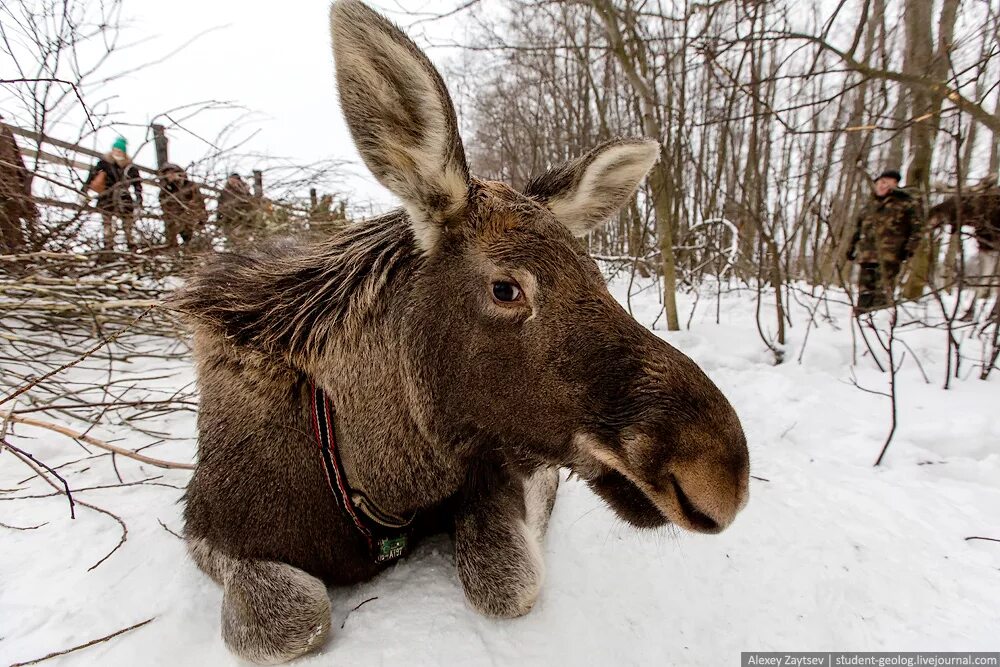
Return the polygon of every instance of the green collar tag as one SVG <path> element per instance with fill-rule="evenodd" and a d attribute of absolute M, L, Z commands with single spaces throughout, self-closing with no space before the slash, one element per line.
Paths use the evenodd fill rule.
<path fill-rule="evenodd" d="M 408 540 L 406 535 L 402 535 L 397 537 L 383 538 L 378 541 L 378 545 L 377 562 L 384 562 L 397 559 L 402 557 L 406 549 Z"/>

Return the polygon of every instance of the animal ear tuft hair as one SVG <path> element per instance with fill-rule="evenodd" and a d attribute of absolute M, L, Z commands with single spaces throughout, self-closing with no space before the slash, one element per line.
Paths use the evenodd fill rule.
<path fill-rule="evenodd" d="M 628 201 L 659 157 L 660 145 L 656 140 L 642 138 L 615 139 L 599 146 L 583 156 L 560 165 L 531 180 L 525 188 L 524 193 L 545 203 L 555 216 L 577 236 L 583 236 L 605 223 Z"/>
<path fill-rule="evenodd" d="M 426 253 L 432 251 L 443 228 L 463 214 L 468 196 L 469 174 L 452 101 L 439 74 L 424 53 L 396 26 L 358 0 L 339 0 L 331 8 L 331 31 L 341 105 L 354 141 L 368 168 L 381 183 L 401 199 L 410 216 L 417 242 Z"/>

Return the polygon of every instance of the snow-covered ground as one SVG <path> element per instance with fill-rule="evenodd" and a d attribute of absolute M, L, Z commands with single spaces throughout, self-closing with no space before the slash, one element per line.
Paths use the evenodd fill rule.
<path fill-rule="evenodd" d="M 900 333 L 932 382 L 927 385 L 912 358 L 905 360 L 899 378 L 900 425 L 883 466 L 872 467 L 888 429 L 889 401 L 851 385 L 852 338 L 847 307 L 831 303 L 832 319 L 812 331 L 799 364 L 808 311 L 794 303 L 785 363 L 777 367 L 756 334 L 752 292 L 722 295 L 720 324 L 715 324 L 715 298 L 705 292 L 686 331 L 659 334 L 699 362 L 735 405 L 749 438 L 753 476 L 750 504 L 729 530 L 715 537 L 673 532 L 637 533 L 615 517 L 583 484 L 570 480 L 561 487 L 545 549 L 549 573 L 538 605 L 527 617 L 507 622 L 482 618 L 465 603 L 447 537 L 436 538 L 373 582 L 350 589 L 331 590 L 334 612 L 332 640 L 300 664 L 737 665 L 744 650 L 998 650 L 1000 646 L 1000 543 L 965 537 L 1000 537 L 1000 377 L 982 383 L 966 360 L 968 377 L 943 390 L 945 333 L 908 326 Z M 179 532 L 184 471 L 167 471 L 118 458 L 124 481 L 160 478 L 135 486 L 76 491 L 76 497 L 118 513 L 128 525 L 128 541 L 99 567 L 87 570 L 119 541 L 120 529 L 111 518 L 79 506 L 72 521 L 64 497 L 6 500 L 50 491 L 7 453 L 0 458 L 0 523 L 39 529 L 18 531 L 0 527 L 0 665 L 36 658 L 153 618 L 146 626 L 46 664 L 155 665 L 239 665 L 227 652 L 219 635 L 220 590 L 188 560 L 181 541 L 159 524 Z M 12 440 L 52 466 L 82 457 L 78 446 L 62 436 L 20 425 Z M 189 462 L 194 453 L 194 415 L 185 411 L 158 423 L 158 429 L 188 438 L 145 450 L 152 456 Z M 107 457 L 62 468 L 73 487 L 119 483 Z M 888 379 L 858 352 L 857 383 L 883 391 Z M 633 314 L 647 325 L 659 311 L 654 289 L 632 297 Z M 190 368 L 180 366 L 173 377 L 149 381 L 167 390 L 191 380 Z M 112 438 L 116 426 L 94 428 L 94 437 Z M 624 303 L 625 282 L 616 280 L 612 288 Z M 691 310 L 692 298 L 681 300 L 682 322 Z M 764 326 L 774 318 L 765 308 Z"/>

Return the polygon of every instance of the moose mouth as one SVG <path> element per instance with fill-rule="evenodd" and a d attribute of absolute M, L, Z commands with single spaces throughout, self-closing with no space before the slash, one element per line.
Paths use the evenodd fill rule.
<path fill-rule="evenodd" d="M 599 496 L 623 519 L 637 528 L 648 529 L 660 527 L 669 523 L 668 519 L 646 496 L 639 488 L 620 473 L 614 470 L 609 470 L 588 481 L 588 485 Z"/>
<path fill-rule="evenodd" d="M 616 450 L 603 444 L 598 438 L 582 432 L 575 439 L 578 455 L 572 468 L 620 518 L 640 529 L 650 529 L 672 524 L 691 531 L 712 534 L 722 532 L 746 501 L 744 490 L 741 501 L 738 480 L 733 488 L 722 475 L 708 476 L 703 464 L 694 466 L 683 461 L 666 462 L 652 473 L 638 469 L 627 461 L 627 445 L 649 448 L 649 443 L 641 442 L 642 434 L 628 436 L 632 439 Z M 718 472 L 726 472 L 722 466 L 715 464 Z M 736 497 L 729 497 L 734 490 Z"/>
<path fill-rule="evenodd" d="M 679 483 L 670 475 L 670 489 L 661 495 L 672 497 L 672 505 L 679 510 L 679 516 L 673 519 L 647 496 L 639 487 L 623 474 L 612 468 L 605 468 L 601 473 L 586 481 L 591 489 L 596 493 L 623 519 L 637 528 L 650 529 L 673 523 L 697 532 L 708 533 L 719 533 L 723 527 L 713 519 L 699 510 L 684 492 Z"/>

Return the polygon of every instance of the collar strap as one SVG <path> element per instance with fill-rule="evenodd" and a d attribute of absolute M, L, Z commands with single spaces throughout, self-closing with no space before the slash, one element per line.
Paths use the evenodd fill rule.
<path fill-rule="evenodd" d="M 347 515 L 357 531 L 366 541 L 373 557 L 377 563 L 393 561 L 403 556 L 407 552 L 409 528 L 414 518 L 406 519 L 382 510 L 362 492 L 350 488 L 336 445 L 334 420 L 336 415 L 331 402 L 322 389 L 313 382 L 311 390 L 313 422 L 328 485 L 343 513 Z"/>

